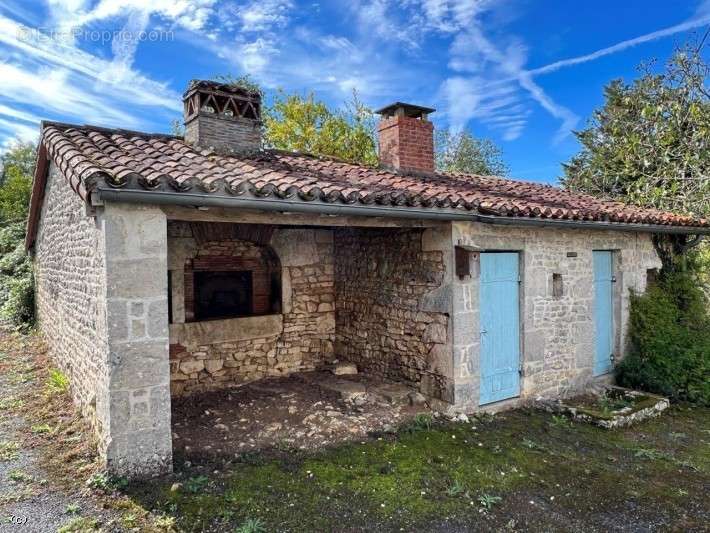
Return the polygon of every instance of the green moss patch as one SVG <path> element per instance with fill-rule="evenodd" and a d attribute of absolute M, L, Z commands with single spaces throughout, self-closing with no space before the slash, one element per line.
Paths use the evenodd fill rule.
<path fill-rule="evenodd" d="M 259 521 L 267 531 L 338 530 L 392 530 L 433 529 L 447 524 L 474 527 L 529 527 L 555 528 L 555 521 L 567 516 L 571 523 L 592 524 L 615 512 L 624 521 L 625 503 L 631 501 L 655 518 L 683 512 L 692 519 L 694 506 L 702 500 L 710 475 L 706 459 L 700 458 L 707 453 L 709 410 L 677 407 L 664 425 L 662 418 L 644 423 L 638 428 L 612 432 L 585 424 L 554 424 L 550 415 L 533 411 L 518 411 L 499 415 L 486 422 L 435 424 L 429 429 L 335 447 L 317 453 L 277 452 L 249 457 L 214 474 L 213 467 L 194 468 L 176 475 L 182 484 L 176 491 L 174 478 L 131 488 L 128 493 L 145 507 L 158 509 L 175 520 L 176 527 L 187 531 L 229 530 L 249 521 Z M 188 491 L 190 480 L 200 479 L 200 491 Z"/>

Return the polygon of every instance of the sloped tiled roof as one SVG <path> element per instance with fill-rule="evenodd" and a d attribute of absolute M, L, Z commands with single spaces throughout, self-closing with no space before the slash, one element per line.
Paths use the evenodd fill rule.
<path fill-rule="evenodd" d="M 179 137 L 45 122 L 41 138 L 47 157 L 57 165 L 74 190 L 85 200 L 96 187 L 130 188 L 211 194 L 251 195 L 264 201 L 287 198 L 310 202 L 318 200 L 329 203 L 376 205 L 438 209 L 446 208 L 497 216 L 701 227 L 710 227 L 708 221 L 661 211 L 636 207 L 570 192 L 551 186 L 495 177 L 455 174 L 408 175 L 312 156 L 267 150 L 251 155 L 221 155 L 192 148 Z"/>

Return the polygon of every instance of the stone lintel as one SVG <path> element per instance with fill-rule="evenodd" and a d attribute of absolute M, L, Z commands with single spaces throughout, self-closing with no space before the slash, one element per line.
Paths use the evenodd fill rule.
<path fill-rule="evenodd" d="M 261 338 L 278 335 L 283 332 L 283 315 L 279 314 L 245 317 L 195 322 L 170 324 L 170 344 L 193 345 L 203 345 Z"/>

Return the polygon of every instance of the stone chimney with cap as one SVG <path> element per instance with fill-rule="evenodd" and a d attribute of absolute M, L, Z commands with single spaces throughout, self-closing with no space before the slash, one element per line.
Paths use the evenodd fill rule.
<path fill-rule="evenodd" d="M 383 166 L 398 172 L 431 173 L 435 171 L 433 124 L 427 118 L 435 109 L 400 102 L 396 102 L 375 112 L 381 115 L 381 120 L 378 127 L 380 161 Z"/>
<path fill-rule="evenodd" d="M 257 92 L 233 85 L 206 80 L 192 80 L 183 96 L 185 133 L 184 138 L 187 143 L 201 149 L 212 148 L 221 153 L 247 153 L 257 151 L 261 148 L 261 95 Z"/>

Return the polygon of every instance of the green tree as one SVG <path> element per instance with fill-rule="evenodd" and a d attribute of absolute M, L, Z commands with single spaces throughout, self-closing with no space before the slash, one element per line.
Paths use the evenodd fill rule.
<path fill-rule="evenodd" d="M 36 145 L 31 142 L 27 142 L 16 141 L 10 147 L 0 158 L 0 185 L 1 187 L 10 176 L 17 175 L 32 176 L 34 169 L 36 157 Z"/>
<path fill-rule="evenodd" d="M 275 97 L 272 105 L 265 109 L 264 119 L 266 143 L 273 148 L 338 158 L 350 162 L 373 166 L 378 163 L 378 158 L 375 140 L 375 121 L 373 112 L 360 101 L 355 93 L 343 110 L 332 110 L 323 102 L 316 99 L 313 93 L 304 96 L 297 94 L 289 94 L 279 91 Z"/>
<path fill-rule="evenodd" d="M 27 215 L 32 179 L 36 155 L 36 146 L 32 143 L 21 143 L 17 142 L 0 157 L 0 218 L 3 222 L 24 221 Z"/>
<path fill-rule="evenodd" d="M 18 326 L 30 325 L 34 319 L 34 290 L 32 270 L 32 264 L 24 249 L 25 228 L 36 155 L 36 145 L 29 143 L 17 143 L 1 156 L 0 185 L 0 234 L 0 317 Z"/>
<path fill-rule="evenodd" d="M 615 79 L 605 89 L 605 104 L 595 112 L 587 128 L 575 134 L 582 146 L 581 151 L 564 165 L 563 186 L 569 189 L 621 200 L 630 203 L 683 213 L 705 216 L 710 214 L 710 94 L 707 85 L 710 67 L 703 57 L 703 45 L 687 45 L 677 49 L 660 74 L 651 72 L 652 64 L 641 65 L 641 77 L 628 84 Z"/>
<path fill-rule="evenodd" d="M 447 130 L 439 130 L 436 134 L 435 148 L 437 169 L 446 172 L 459 172 L 480 175 L 487 175 L 506 176 L 509 170 L 502 157 L 502 150 L 489 139 L 481 139 L 474 137 L 469 131 L 464 131 L 454 134 Z"/>
<path fill-rule="evenodd" d="M 710 73 L 710 66 L 704 56 L 706 36 L 698 43 L 690 43 L 676 49 L 661 73 L 652 72 L 653 62 L 640 66 L 641 76 L 629 84 L 615 79 L 605 89 L 605 104 L 593 114 L 588 128 L 575 133 L 582 146 L 582 150 L 566 164 L 561 182 L 564 187 L 602 197 L 608 197 L 628 203 L 702 217 L 710 217 L 710 91 L 707 86 Z M 685 268 L 684 256 L 687 251 L 687 237 L 658 235 L 653 238 L 666 273 Z"/>

